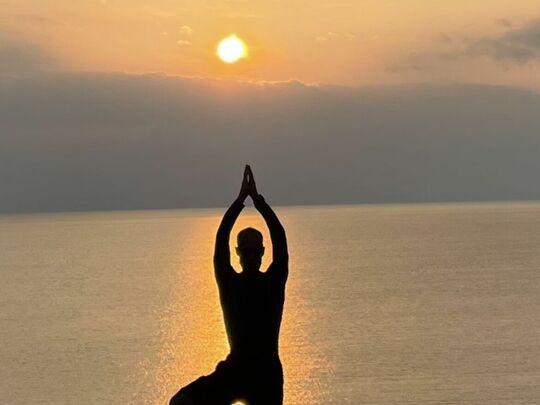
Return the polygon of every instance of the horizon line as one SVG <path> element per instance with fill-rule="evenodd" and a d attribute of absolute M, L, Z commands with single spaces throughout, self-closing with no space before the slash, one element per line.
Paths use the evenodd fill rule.
<path fill-rule="evenodd" d="M 509 200 L 507 199 L 502 199 L 498 200 L 452 200 L 430 201 L 377 202 L 362 202 L 340 203 L 283 204 L 270 204 L 275 208 L 305 208 L 328 207 L 345 207 L 362 206 L 366 207 L 383 206 L 393 206 L 434 205 L 489 205 L 493 204 L 497 205 L 510 204 L 540 204 L 540 200 L 522 199 Z M 72 210 L 56 211 L 39 211 L 17 212 L 0 212 L 0 220 L 2 217 L 25 216 L 30 216 L 72 214 L 92 214 L 109 213 L 132 212 L 155 211 L 179 211 L 214 210 L 221 209 L 225 210 L 230 206 L 225 206 L 191 207 L 148 208 L 98 209 L 80 210 L 76 209 Z M 245 204 L 245 208 L 254 209 L 253 203 Z"/>

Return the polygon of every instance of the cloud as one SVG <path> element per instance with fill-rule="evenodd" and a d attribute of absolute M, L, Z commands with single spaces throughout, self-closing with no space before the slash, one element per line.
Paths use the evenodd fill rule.
<path fill-rule="evenodd" d="M 442 43 L 449 45 L 453 43 L 454 39 L 450 36 L 446 34 L 443 33 L 438 35 L 437 39 Z"/>
<path fill-rule="evenodd" d="M 429 50 L 413 52 L 400 57 L 385 68 L 387 72 L 395 73 L 434 70 L 450 62 L 467 62 L 480 57 L 487 57 L 499 63 L 507 63 L 522 64 L 540 62 L 540 19 L 536 19 L 519 28 L 507 30 L 504 34 L 497 36 L 484 36 L 479 38 L 453 37 L 447 34 L 439 34 L 436 39 L 436 46 Z M 508 28 L 512 26 L 510 21 L 502 19 L 498 21 L 498 25 Z"/>
<path fill-rule="evenodd" d="M 20 21 L 18 22 L 34 25 L 52 26 L 67 25 L 60 20 L 46 16 L 35 14 L 20 14 L 15 17 Z"/>
<path fill-rule="evenodd" d="M 225 206 L 234 198 L 244 163 L 251 163 L 259 182 L 260 191 L 275 204 L 291 204 L 526 199 L 540 199 L 538 151 L 540 147 L 540 95 L 515 89 L 486 86 L 411 86 L 355 88 L 304 85 L 298 82 L 259 85 L 147 75 L 101 74 L 56 72 L 0 81 L 0 182 L 2 189 L 0 212 L 11 212 Z"/>
<path fill-rule="evenodd" d="M 511 31 L 504 35 L 503 40 L 523 45 L 532 47 L 536 49 L 540 49 L 540 19 L 536 19 L 528 24 L 523 28 Z"/>
<path fill-rule="evenodd" d="M 190 26 L 184 25 L 180 27 L 179 31 L 181 35 L 190 36 L 194 33 L 194 31 Z"/>
<path fill-rule="evenodd" d="M 512 23 L 509 19 L 503 18 L 501 18 L 496 21 L 497 25 L 507 28 L 508 28 L 512 27 Z"/>
<path fill-rule="evenodd" d="M 341 40 L 352 41 L 356 40 L 356 35 L 348 33 L 346 34 L 342 34 L 330 31 L 322 35 L 320 35 L 315 38 L 318 42 L 322 42 L 341 39 Z"/>
<path fill-rule="evenodd" d="M 419 72 L 423 70 L 424 69 L 420 64 L 416 63 L 396 63 L 389 66 L 387 66 L 385 70 L 392 73 L 407 72 L 414 71 Z"/>
<path fill-rule="evenodd" d="M 192 42 L 188 39 L 187 38 L 192 36 L 194 32 L 194 31 L 190 26 L 184 25 L 180 27 L 179 32 L 182 37 L 181 39 L 177 40 L 177 44 L 180 46 L 191 46 Z"/>
<path fill-rule="evenodd" d="M 482 38 L 472 43 L 466 51 L 468 55 L 477 56 L 487 56 L 499 61 L 510 61 L 518 63 L 524 63 L 532 61 L 540 61 L 540 19 L 537 19 L 518 29 L 511 30 L 496 38 Z"/>
<path fill-rule="evenodd" d="M 54 57 L 39 46 L 38 45 L 18 40 L 0 32 L 0 76 L 22 75 L 34 72 L 52 69 L 58 67 L 58 63 Z"/>
<path fill-rule="evenodd" d="M 476 42 L 468 48 L 467 53 L 473 56 L 487 56 L 499 61 L 510 61 L 518 63 L 524 63 L 540 59 L 540 49 L 517 43 L 503 39 L 498 39 L 494 40 L 490 39 L 483 39 Z"/>
<path fill-rule="evenodd" d="M 453 62 L 457 61 L 463 58 L 462 52 L 444 51 L 426 51 L 422 52 L 415 52 L 400 58 L 399 60 L 385 67 L 385 71 L 392 73 L 413 72 L 425 72 L 431 69 L 435 69 L 439 64 Z M 452 41 L 450 38 L 446 41 L 449 45 Z M 441 41 L 445 41 L 442 38 Z"/>

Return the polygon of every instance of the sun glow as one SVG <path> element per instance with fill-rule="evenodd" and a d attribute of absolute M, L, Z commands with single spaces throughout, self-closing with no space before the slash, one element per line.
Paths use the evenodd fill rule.
<path fill-rule="evenodd" d="M 232 64 L 242 59 L 247 57 L 247 47 L 244 41 L 235 35 L 233 34 L 221 40 L 217 48 L 217 55 L 223 62 L 227 63 Z"/>

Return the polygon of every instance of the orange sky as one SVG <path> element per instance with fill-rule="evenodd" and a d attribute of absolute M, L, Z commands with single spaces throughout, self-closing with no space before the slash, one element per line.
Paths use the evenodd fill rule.
<path fill-rule="evenodd" d="M 0 5 L 0 38 L 7 37 L 36 44 L 52 55 L 60 67 L 77 70 L 118 71 L 134 73 L 162 72 L 167 74 L 271 81 L 295 79 L 308 82 L 356 85 L 411 82 L 456 81 L 508 84 L 530 87 L 540 87 L 540 57 L 525 62 L 492 58 L 487 51 L 469 51 L 488 40 L 496 40 L 511 32 L 521 30 L 540 16 L 540 2 L 533 0 L 434 1 L 430 0 L 391 1 L 325 0 L 300 1 L 214 0 L 203 1 L 139 0 L 101 0 L 87 1 L 57 0 L 20 0 Z M 234 32 L 243 38 L 250 46 L 250 59 L 231 66 L 221 62 L 214 56 L 218 40 Z"/>

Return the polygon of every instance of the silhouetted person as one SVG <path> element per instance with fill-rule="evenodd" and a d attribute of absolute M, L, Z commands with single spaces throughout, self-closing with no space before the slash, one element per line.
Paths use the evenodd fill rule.
<path fill-rule="evenodd" d="M 281 405 L 283 400 L 283 372 L 278 353 L 278 340 L 284 302 L 285 286 L 288 274 L 288 251 L 285 231 L 274 212 L 257 191 L 251 168 L 246 164 L 241 190 L 238 197 L 227 210 L 217 231 L 214 256 L 214 268 L 231 352 L 224 361 L 219 362 L 214 373 L 199 378 L 180 390 L 170 401 L 171 405 L 191 404 L 202 405 L 229 405 L 236 400 L 241 400 L 249 405 Z M 236 251 L 239 256 L 243 272 L 237 274 L 230 263 L 229 241 L 231 229 L 244 206 L 244 201 L 248 195 L 253 199 L 254 205 L 262 215 L 269 229 L 272 241 L 272 251 L 273 261 L 265 273 L 259 271 L 264 250 L 262 233 L 253 228 L 246 228 L 238 233 Z"/>

